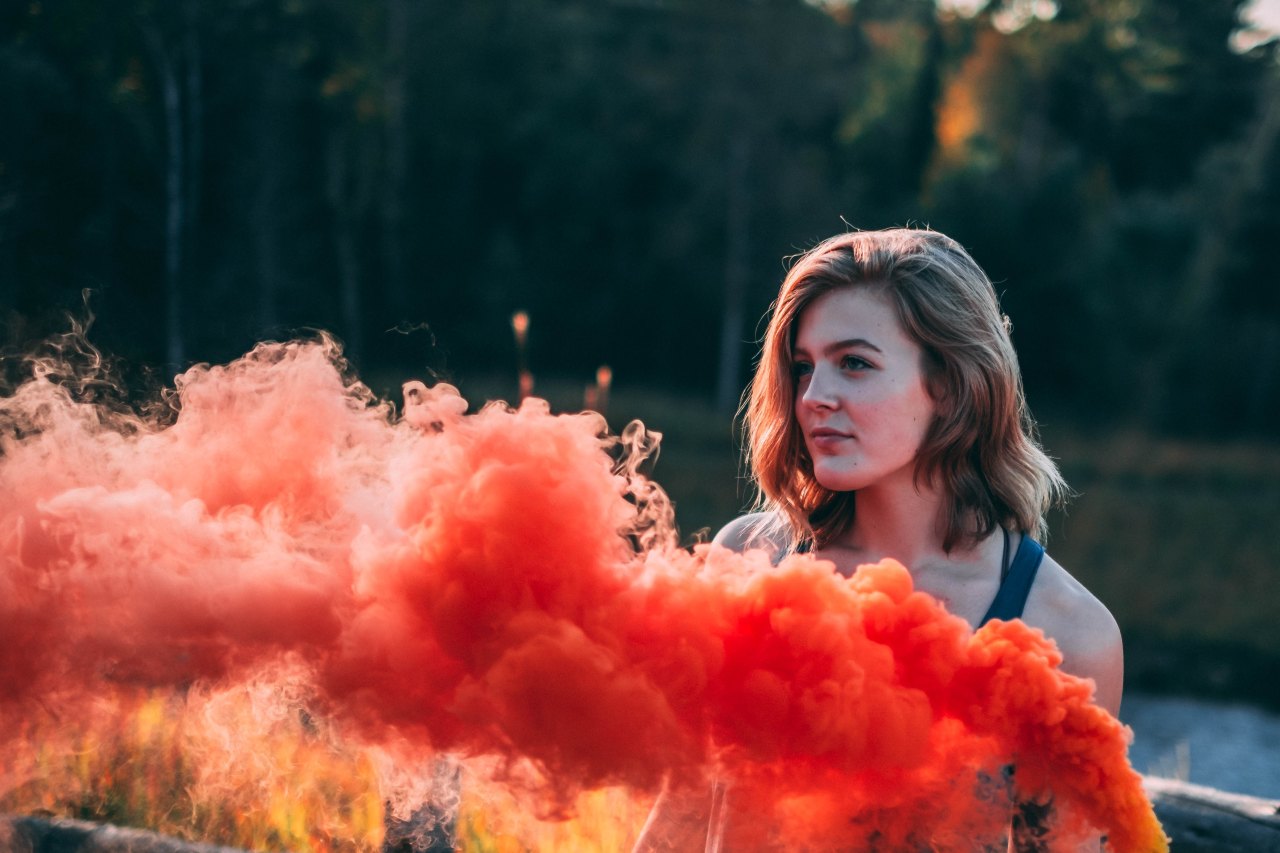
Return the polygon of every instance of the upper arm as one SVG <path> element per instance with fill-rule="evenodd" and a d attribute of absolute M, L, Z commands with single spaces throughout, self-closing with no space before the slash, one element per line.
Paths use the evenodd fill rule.
<path fill-rule="evenodd" d="M 1118 716 L 1122 698 L 1124 666 L 1122 641 L 1119 627 L 1108 610 L 1100 605 L 1100 612 L 1090 615 L 1086 621 L 1088 628 L 1087 636 L 1073 638 L 1071 642 L 1062 648 L 1064 658 L 1062 669 L 1068 673 L 1093 680 L 1095 684 L 1095 702 L 1114 716 Z"/>
<path fill-rule="evenodd" d="M 1093 681 L 1095 687 L 1094 702 L 1112 715 L 1118 717 L 1123 687 L 1123 646 L 1119 626 L 1107 607 L 1047 554 L 1043 561 L 1027 602 L 1023 619 L 1030 625 L 1041 629 L 1057 646 L 1063 657 L 1061 668 L 1063 672 Z M 1081 852 L 1102 850 L 1099 836 L 1093 835 L 1070 849 Z M 1014 844 L 1011 837 L 1009 851 L 1025 849 Z"/>
<path fill-rule="evenodd" d="M 1057 645 L 1063 656 L 1062 671 L 1095 682 L 1095 702 L 1114 716 L 1118 716 L 1122 697 L 1124 670 L 1123 644 L 1118 624 L 1108 609 L 1055 561 L 1046 556 L 1028 601 L 1024 617 L 1028 624 L 1041 628 Z"/>

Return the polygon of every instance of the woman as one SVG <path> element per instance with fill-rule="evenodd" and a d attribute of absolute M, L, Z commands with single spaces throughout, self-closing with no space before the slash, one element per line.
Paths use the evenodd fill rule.
<path fill-rule="evenodd" d="M 1020 618 L 1055 641 L 1063 654 L 1063 671 L 1095 680 L 1097 702 L 1115 716 L 1121 702 L 1123 655 L 1119 630 L 1109 611 L 1035 542 L 1046 533 L 1044 513 L 1065 488 L 1055 465 L 1037 445 L 1007 324 L 989 279 L 959 244 L 936 231 L 898 229 L 844 234 L 825 241 L 801 257 L 784 280 L 767 329 L 745 416 L 749 462 L 759 490 L 760 511 L 730 522 L 713 541 L 734 550 L 766 548 L 779 558 L 790 551 L 810 551 L 849 576 L 858 566 L 891 557 L 908 567 L 916 585 L 976 628 L 990 618 Z M 644 850 L 660 829 L 695 825 L 706 804 L 677 804 L 663 798 L 636 848 Z M 1015 822 L 1016 847 L 1031 849 L 1035 818 L 1025 811 Z"/>

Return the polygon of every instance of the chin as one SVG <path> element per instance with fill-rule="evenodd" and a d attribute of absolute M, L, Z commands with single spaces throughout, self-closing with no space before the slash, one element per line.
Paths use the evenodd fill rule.
<path fill-rule="evenodd" d="M 865 474 L 856 471 L 840 470 L 832 470 L 824 466 L 814 466 L 814 479 L 824 488 L 833 492 L 850 492 L 859 490 L 869 484 L 870 480 Z"/>

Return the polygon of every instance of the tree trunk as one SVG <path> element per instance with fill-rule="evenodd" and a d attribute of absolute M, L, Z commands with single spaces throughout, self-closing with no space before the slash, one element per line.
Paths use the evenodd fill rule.
<path fill-rule="evenodd" d="M 165 322 L 167 365 L 172 370 L 181 370 L 185 360 L 185 340 L 182 323 L 183 305 L 182 273 L 185 208 L 184 181 L 184 145 L 182 97 L 174 59 L 159 30 L 152 25 L 143 29 L 155 61 L 160 84 L 165 124 L 166 150 L 165 280 L 166 305 Z"/>
<path fill-rule="evenodd" d="M 386 110 L 386 166 L 382 213 L 385 278 L 389 302 L 397 322 L 407 319 L 402 315 L 407 309 L 407 284 L 405 280 L 403 206 L 407 169 L 408 148 L 405 97 L 407 44 L 410 25 L 409 14 L 409 0 L 387 0 L 386 73 L 384 87 Z M 361 319 L 358 314 L 348 318 L 348 336 L 352 335 Z"/>
<path fill-rule="evenodd" d="M 284 70 L 274 63 L 266 67 L 256 124 L 257 156 L 253 158 L 255 178 L 254 191 L 249 220 L 254 248 L 255 276 L 257 287 L 257 329 L 255 335 L 275 335 L 279 320 L 278 313 L 281 273 L 280 228 L 282 172 L 285 148 L 281 116 L 285 114 Z"/>
<path fill-rule="evenodd" d="M 744 324 L 745 300 L 748 272 L 750 201 L 748 182 L 748 170 L 750 154 L 750 138 L 746 131 L 738 129 L 731 138 L 727 168 L 726 219 L 726 252 L 723 311 L 721 321 L 719 364 L 716 391 L 716 406 L 722 413 L 731 414 L 737 405 L 741 393 L 742 331 Z"/>
<path fill-rule="evenodd" d="M 185 80 L 186 114 L 186 146 L 187 150 L 184 186 L 187 200 L 186 207 L 184 245 L 190 250 L 195 243 L 195 236 L 198 231 L 202 183 L 201 179 L 203 163 L 203 71 L 199 32 L 200 5 L 198 0 L 187 0 L 184 37 L 186 69 Z"/>
<path fill-rule="evenodd" d="M 357 360 L 363 348 L 363 322 L 361 293 L 363 274 L 357 237 L 359 226 L 367 214 L 371 202 L 376 171 L 376 152 L 369 138 L 357 128 L 348 127 L 334 130 L 328 142 L 326 194 L 330 206 L 333 240 L 338 263 L 343 324 L 346 331 L 345 350 L 349 357 Z"/>
<path fill-rule="evenodd" d="M 1263 326 L 1259 334 L 1261 340 L 1254 357 L 1254 375 L 1247 406 L 1245 422 L 1252 428 L 1262 431 L 1269 420 L 1267 416 L 1268 408 L 1280 363 L 1280 323 L 1275 320 L 1263 321 Z"/>

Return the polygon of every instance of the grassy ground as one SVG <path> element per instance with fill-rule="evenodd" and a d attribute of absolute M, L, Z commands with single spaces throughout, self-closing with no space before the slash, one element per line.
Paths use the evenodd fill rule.
<path fill-rule="evenodd" d="M 1133 433 L 1099 436 L 1058 429 L 1045 438 L 1079 495 L 1066 512 L 1053 517 L 1053 553 L 1112 609 L 1126 635 L 1130 683 L 1150 689 L 1248 699 L 1280 708 L 1280 684 L 1263 673 L 1280 671 L 1280 605 L 1274 589 L 1280 578 L 1280 443 L 1198 443 L 1154 438 Z"/>
<path fill-rule="evenodd" d="M 1126 637 L 1128 686 L 1152 691 L 1245 699 L 1280 709 L 1280 679 L 1262 677 L 1265 671 L 1280 672 L 1280 498 L 1280 443 L 1207 444 L 1156 438 L 1136 432 L 1098 434 L 1070 426 L 1045 427 L 1044 442 L 1078 495 L 1064 511 L 1053 514 L 1048 549 L 1113 611 Z M 610 400 L 608 415 L 614 432 L 634 417 L 664 434 L 661 454 L 651 474 L 673 498 L 682 536 L 686 542 L 733 519 L 752 496 L 742 475 L 731 420 L 701 399 L 619 387 Z M 581 409 L 583 386 L 546 382 L 535 390 L 560 411 Z M 462 383 L 464 394 L 474 401 L 513 394 L 498 380 Z"/>

